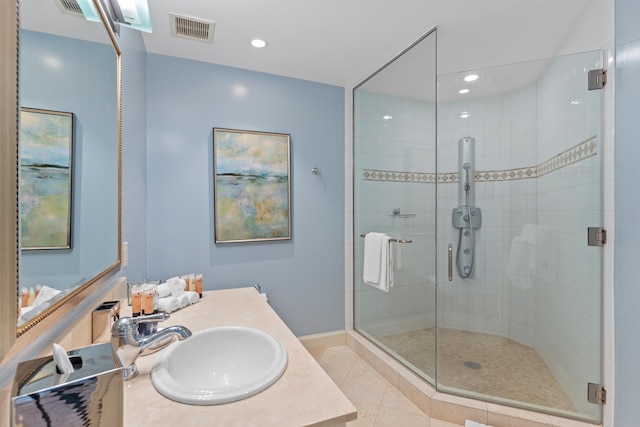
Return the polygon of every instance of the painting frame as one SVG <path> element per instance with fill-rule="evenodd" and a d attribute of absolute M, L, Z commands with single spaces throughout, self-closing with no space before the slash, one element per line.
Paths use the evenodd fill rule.
<path fill-rule="evenodd" d="M 20 111 L 20 242 L 22 251 L 39 250 L 72 250 L 74 142 L 74 132 L 75 118 L 73 113 L 68 112 L 22 107 Z"/>
<path fill-rule="evenodd" d="M 291 193 L 290 134 L 213 127 L 213 134 L 214 239 L 216 244 L 291 240 Z"/>

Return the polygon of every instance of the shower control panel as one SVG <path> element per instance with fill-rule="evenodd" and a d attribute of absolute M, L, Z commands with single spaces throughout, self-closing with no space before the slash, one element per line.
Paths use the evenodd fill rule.
<path fill-rule="evenodd" d="M 481 227 L 482 220 L 482 216 L 481 209 L 472 207 L 469 209 L 465 206 L 461 206 L 452 210 L 452 224 L 454 228 L 459 229 L 469 228 L 469 223 L 475 229 Z"/>

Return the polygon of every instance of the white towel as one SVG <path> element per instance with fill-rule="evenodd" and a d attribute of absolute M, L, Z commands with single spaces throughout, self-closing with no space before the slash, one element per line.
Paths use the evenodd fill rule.
<path fill-rule="evenodd" d="M 185 292 L 184 289 L 186 284 L 184 280 L 177 277 L 174 277 L 167 280 L 167 286 L 170 292 L 171 296 L 175 297 L 179 297 L 181 295 Z"/>
<path fill-rule="evenodd" d="M 157 289 L 159 298 L 163 298 L 171 296 L 171 292 L 167 282 L 159 284 Z"/>
<path fill-rule="evenodd" d="M 514 282 L 516 282 L 520 279 L 524 279 L 520 277 L 524 260 L 523 259 L 524 248 L 525 242 L 523 236 L 515 236 L 512 240 L 506 269 L 507 277 Z"/>
<path fill-rule="evenodd" d="M 196 292 L 189 291 L 184 293 L 189 297 L 189 304 L 194 304 L 198 302 L 200 297 L 199 298 L 199 294 Z"/>
<path fill-rule="evenodd" d="M 170 313 L 179 309 L 180 305 L 178 298 L 174 297 L 166 297 L 158 299 L 158 310 L 166 313 Z"/>
<path fill-rule="evenodd" d="M 34 307 L 39 305 L 49 300 L 62 292 L 58 290 L 45 285 L 41 287 L 41 288 L 38 294 L 34 300 L 32 306 Z"/>
<path fill-rule="evenodd" d="M 365 283 L 370 285 L 385 292 L 389 292 L 389 287 L 393 285 L 393 271 L 391 251 L 389 243 L 390 237 L 383 233 L 367 233 L 365 237 L 364 259 L 363 268 L 363 279 Z"/>
<path fill-rule="evenodd" d="M 363 279 L 365 283 L 374 284 L 378 284 L 379 282 L 381 265 L 380 263 L 380 259 L 382 247 L 382 238 L 386 235 L 383 233 L 370 232 L 365 235 L 364 248 Z"/>
<path fill-rule="evenodd" d="M 189 296 L 185 293 L 176 298 L 179 300 L 179 308 L 183 308 L 190 304 L 190 300 Z"/>

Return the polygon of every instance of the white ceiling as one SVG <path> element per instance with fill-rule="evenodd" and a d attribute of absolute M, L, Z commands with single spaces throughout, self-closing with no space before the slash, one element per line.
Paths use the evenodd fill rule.
<path fill-rule="evenodd" d="M 147 52 L 186 58 L 347 87 L 354 86 L 433 27 L 438 26 L 438 73 L 445 73 L 551 56 L 557 53 L 559 46 L 571 31 L 590 3 L 603 0 L 299 0 L 273 0 L 267 1 L 245 0 L 149 0 L 154 32 L 143 36 Z M 169 12 L 215 21 L 214 45 L 170 37 Z M 268 47 L 259 51 L 248 44 L 256 36 L 268 41 Z"/>
<path fill-rule="evenodd" d="M 245 0 L 149 0 L 154 33 L 142 33 L 147 52 L 213 63 L 346 87 L 353 87 L 437 24 L 438 74 L 448 73 L 552 56 L 559 52 L 564 41 L 590 6 L 606 0 L 396 0 L 273 0 L 267 1 Z M 39 21 L 34 29 L 61 34 L 69 30 L 71 22 L 86 26 L 74 17 L 61 16 L 53 0 L 21 0 L 22 22 Z M 171 37 L 169 12 L 214 21 L 216 25 L 213 44 Z M 268 41 L 268 47 L 260 50 L 251 47 L 249 41 L 257 36 Z M 51 32 L 46 27 L 61 27 Z"/>

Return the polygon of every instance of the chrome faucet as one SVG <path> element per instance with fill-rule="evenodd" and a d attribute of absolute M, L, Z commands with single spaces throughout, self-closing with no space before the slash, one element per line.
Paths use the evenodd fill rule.
<path fill-rule="evenodd" d="M 182 326 L 173 326 L 162 329 L 157 332 L 147 336 L 142 336 L 139 332 L 138 327 L 139 323 L 159 321 L 167 320 L 170 316 L 166 313 L 160 313 L 151 315 L 135 317 L 122 317 L 112 326 L 111 333 L 111 341 L 124 367 L 124 377 L 125 381 L 133 378 L 139 373 L 135 363 L 138 356 L 144 352 L 149 346 L 162 340 L 175 335 L 180 341 L 189 338 L 192 334 L 190 330 Z"/>

